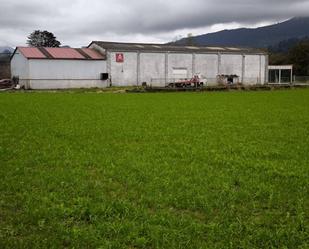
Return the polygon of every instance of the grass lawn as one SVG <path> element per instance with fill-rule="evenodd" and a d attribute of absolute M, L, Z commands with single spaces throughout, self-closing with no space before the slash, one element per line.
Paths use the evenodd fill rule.
<path fill-rule="evenodd" d="M 65 92 L 0 93 L 0 248 L 169 248 L 219 249 L 224 248 L 309 248 L 309 90 L 301 90 L 258 92 L 201 93 L 133 94 Z"/>

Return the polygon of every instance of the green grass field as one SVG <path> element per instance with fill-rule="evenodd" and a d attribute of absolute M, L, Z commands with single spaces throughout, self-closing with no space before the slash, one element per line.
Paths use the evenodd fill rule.
<path fill-rule="evenodd" d="M 64 92 L 58 93 L 0 93 L 0 248 L 164 248 L 168 249 L 183 248 L 219 249 L 224 248 L 309 248 L 309 90 L 301 90 L 258 92 L 201 93 L 133 94 Z"/>

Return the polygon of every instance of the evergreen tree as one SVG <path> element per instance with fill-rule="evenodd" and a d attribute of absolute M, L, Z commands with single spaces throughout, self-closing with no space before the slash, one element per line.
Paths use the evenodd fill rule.
<path fill-rule="evenodd" d="M 56 38 L 53 33 L 47 31 L 35 30 L 28 36 L 27 44 L 30 46 L 35 47 L 59 47 L 61 44 Z"/>
<path fill-rule="evenodd" d="M 290 62 L 294 65 L 294 69 L 296 74 L 302 76 L 309 76 L 309 40 L 306 40 L 301 42 L 290 50 L 289 53 L 288 57 Z"/>
<path fill-rule="evenodd" d="M 309 76 L 309 41 L 308 37 L 301 40 L 295 45 L 293 46 L 285 53 L 284 52 L 278 53 L 271 52 L 269 57 L 270 61 L 270 65 L 276 65 L 293 64 L 294 74 L 300 76 Z"/>

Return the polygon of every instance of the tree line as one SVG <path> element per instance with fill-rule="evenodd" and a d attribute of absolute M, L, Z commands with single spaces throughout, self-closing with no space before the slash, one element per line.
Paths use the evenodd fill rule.
<path fill-rule="evenodd" d="M 294 74 L 300 76 L 309 76 L 309 39 L 308 37 L 301 40 L 295 41 L 290 41 L 283 42 L 281 43 L 281 47 L 285 48 L 280 50 L 269 48 L 270 52 L 270 59 L 269 61 L 271 65 L 276 65 L 293 64 L 294 70 Z M 287 43 L 291 42 L 292 45 L 289 47 L 287 47 Z M 295 44 L 293 44 L 293 42 L 295 42 Z M 280 43 L 279 46 L 280 47 Z"/>

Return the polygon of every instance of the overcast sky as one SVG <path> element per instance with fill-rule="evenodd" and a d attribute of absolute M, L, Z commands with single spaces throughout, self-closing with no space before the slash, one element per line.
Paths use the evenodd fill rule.
<path fill-rule="evenodd" d="M 48 0 L 0 0 L 0 46 L 7 45 L 12 46 L 25 45 L 27 35 L 36 29 L 47 30 L 54 33 L 62 45 L 79 46 L 86 46 L 93 40 L 125 41 L 136 42 L 167 42 L 172 40 L 177 36 L 185 36 L 189 33 L 196 35 L 226 29 L 242 27 L 254 27 L 278 22 L 292 17 L 309 15 L 309 0 Z"/>

